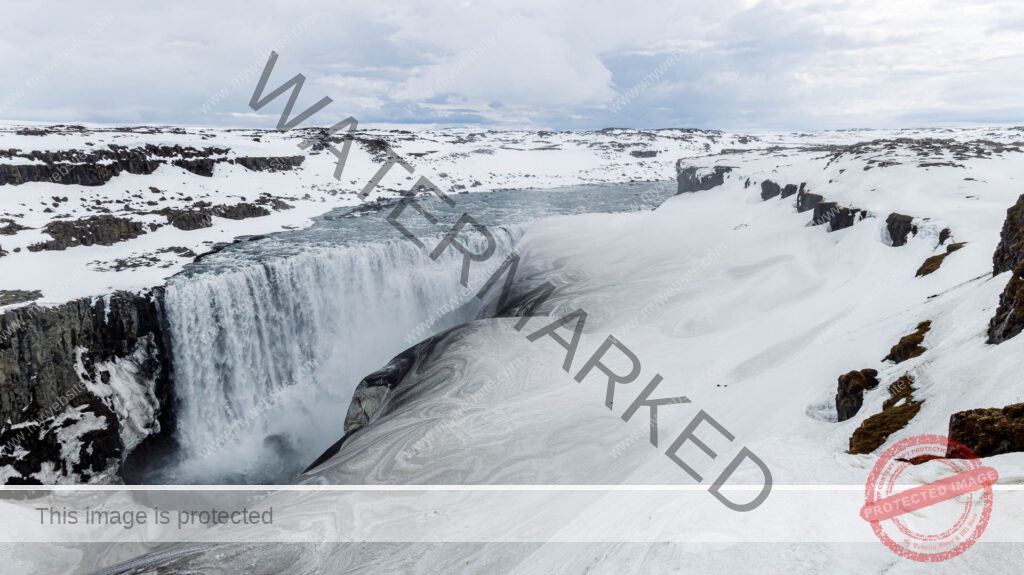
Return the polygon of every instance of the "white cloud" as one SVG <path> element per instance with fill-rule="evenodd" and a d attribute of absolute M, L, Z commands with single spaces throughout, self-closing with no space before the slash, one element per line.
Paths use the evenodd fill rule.
<path fill-rule="evenodd" d="M 299 106 L 329 94 L 335 101 L 322 123 L 327 125 L 352 113 L 365 122 L 474 122 L 555 127 L 695 125 L 728 128 L 798 128 L 964 122 L 1011 122 L 1024 115 L 1024 86 L 1015 78 L 1024 57 L 1024 3 L 1010 0 L 731 0 L 716 2 L 665 0 L 636 3 L 606 0 L 514 0 L 500 3 L 444 0 L 427 3 L 404 1 L 365 2 L 320 0 L 282 4 L 269 2 L 140 4 L 126 1 L 97 3 L 35 2 L 4 7 L 8 26 L 0 43 L 0 101 L 17 90 L 65 45 L 108 12 L 114 21 L 27 95 L 0 114 L 15 119 L 270 125 L 266 115 L 252 115 L 247 105 L 254 81 L 204 114 L 198 107 L 276 43 L 281 56 L 272 84 L 302 72 L 308 79 Z M 688 48 L 691 53 L 615 115 L 607 105 L 656 68 L 672 49 Z M 316 18 L 296 35 L 296 27 L 312 14 Z"/>

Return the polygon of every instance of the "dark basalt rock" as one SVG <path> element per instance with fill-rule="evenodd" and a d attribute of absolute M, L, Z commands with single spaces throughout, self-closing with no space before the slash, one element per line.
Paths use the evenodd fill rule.
<path fill-rule="evenodd" d="M 897 213 L 893 213 L 888 216 L 886 222 L 891 241 L 892 247 L 899 247 L 907 244 L 907 237 L 912 234 L 916 236 L 918 230 L 917 226 L 913 224 L 913 217 Z"/>
<path fill-rule="evenodd" d="M 803 185 L 798 192 L 797 197 L 797 212 L 801 213 L 815 209 L 817 205 L 821 203 L 824 199 L 821 195 L 809 193 L 803 189 Z"/>
<path fill-rule="evenodd" d="M 12 159 L 21 158 L 38 161 L 44 164 L 12 165 L 0 165 L 0 185 L 7 184 L 18 185 L 28 182 L 47 182 L 67 185 L 100 186 L 124 171 L 140 175 L 149 175 L 167 161 L 194 174 L 205 177 L 212 177 L 215 164 L 226 162 L 235 163 L 254 171 L 287 171 L 302 165 L 305 156 L 275 157 L 242 157 L 231 159 L 225 156 L 230 150 L 226 148 L 196 148 L 177 146 L 159 146 L 148 144 L 137 148 L 111 145 L 106 149 L 85 151 L 71 150 L 53 152 L 47 151 L 36 151 L 21 153 L 17 150 L 9 150 L 4 156 Z"/>
<path fill-rule="evenodd" d="M 652 150 L 634 150 L 630 151 L 630 155 L 637 158 L 652 158 L 658 156 L 658 151 Z"/>
<path fill-rule="evenodd" d="M 877 378 L 878 372 L 872 368 L 858 371 L 852 371 L 839 377 L 836 399 L 837 418 L 840 422 L 850 419 L 858 413 L 863 404 L 863 391 L 875 389 L 879 383 Z"/>
<path fill-rule="evenodd" d="M 304 156 L 291 156 L 289 157 L 242 157 L 236 158 L 231 162 L 242 166 L 250 170 L 259 172 L 264 171 L 274 172 L 281 171 L 289 171 L 297 167 L 301 166 L 305 158 Z"/>
<path fill-rule="evenodd" d="M 788 184 L 781 190 L 781 198 L 785 199 L 786 198 L 792 196 L 798 192 L 798 187 L 794 184 Z M 801 184 L 801 188 L 806 185 L 805 184 Z"/>
<path fill-rule="evenodd" d="M 1002 294 L 996 312 L 989 325 L 988 334 L 988 344 L 999 344 L 1020 334 L 1024 329 L 1024 195 L 1022 195 L 1014 206 L 1008 209 L 1001 235 L 1001 240 L 993 256 L 993 269 L 995 275 L 1012 270 L 1012 274 Z"/>
<path fill-rule="evenodd" d="M 98 245 L 104 245 L 108 246 L 118 242 L 133 239 L 145 233 L 142 223 L 109 215 L 102 215 L 70 221 L 52 221 L 44 227 L 43 231 L 55 239 L 50 241 L 28 246 L 29 251 L 36 252 L 45 250 L 56 251 L 61 251 L 69 247 Z"/>
<path fill-rule="evenodd" d="M 0 314 L 0 423 L 0 466 L 13 465 L 18 474 L 10 477 L 8 483 L 32 483 L 46 464 L 60 474 L 79 474 L 78 481 L 87 481 L 100 473 L 116 471 L 124 454 L 118 417 L 112 410 L 111 398 L 98 398 L 85 386 L 75 367 L 81 352 L 81 367 L 95 385 L 107 385 L 110 376 L 95 364 L 121 359 L 135 363 L 139 378 L 156 382 L 156 400 L 160 406 L 170 406 L 172 398 L 170 383 L 171 358 L 163 337 L 162 289 L 150 293 L 136 294 L 118 291 L 105 298 L 83 298 L 55 307 L 43 307 L 32 304 Z M 81 452 L 64 457 L 57 432 L 84 418 L 90 418 L 96 428 L 78 436 Z M 150 431 L 173 432 L 173 413 L 161 408 L 158 421 Z"/>
<path fill-rule="evenodd" d="M 1018 403 L 1001 408 L 977 409 L 954 413 L 950 418 L 948 436 L 969 448 L 979 457 L 985 457 L 1007 453 L 1024 451 L 1024 403 Z M 950 452 L 951 457 L 956 456 Z"/>
<path fill-rule="evenodd" d="M 677 178 L 678 186 L 678 194 L 709 190 L 724 183 L 725 174 L 731 172 L 734 168 L 726 166 L 718 166 L 714 167 L 712 173 L 706 175 L 702 177 L 697 177 L 697 171 L 702 168 L 692 166 L 683 168 L 680 161 L 677 165 L 678 174 Z"/>
<path fill-rule="evenodd" d="M 14 220 L 4 218 L 0 220 L 0 230 L 0 235 L 14 235 L 20 231 L 30 229 L 30 228 L 17 224 Z"/>
<path fill-rule="evenodd" d="M 1000 297 L 999 303 L 996 313 L 990 322 L 988 332 L 989 336 L 988 343 L 993 344 L 999 344 L 1020 334 L 1024 329 L 1024 263 L 1017 267 Z"/>
<path fill-rule="evenodd" d="M 761 196 L 762 200 L 767 200 L 779 196 L 782 192 L 780 185 L 770 180 L 766 180 L 761 183 Z"/>
<path fill-rule="evenodd" d="M 212 217 L 206 210 L 177 210 L 168 208 L 159 212 L 167 217 L 169 224 L 178 229 L 188 231 L 212 227 Z"/>
<path fill-rule="evenodd" d="M 993 256 L 993 271 L 994 275 L 1016 269 L 1024 260 L 1024 194 L 1018 200 L 1016 204 L 1007 210 L 1007 216 L 1002 229 L 1000 241 Z"/>
<path fill-rule="evenodd" d="M 210 213 L 216 216 L 234 220 L 239 220 L 269 215 L 270 211 L 261 206 L 248 203 L 240 203 L 232 205 L 226 205 L 214 206 L 210 209 Z"/>
<path fill-rule="evenodd" d="M 167 208 L 156 212 L 167 217 L 169 224 L 179 229 L 188 231 L 211 227 L 213 216 L 222 217 L 226 219 L 239 220 L 269 215 L 270 211 L 261 205 L 244 202 L 232 205 L 223 205 L 211 206 L 207 203 L 199 202 L 194 209 L 183 210 Z M 281 202 L 285 207 L 292 207 Z"/>
<path fill-rule="evenodd" d="M 212 177 L 215 161 L 212 159 L 205 158 L 201 159 L 181 159 L 173 161 L 173 165 L 180 167 L 196 175 L 207 177 Z"/>
<path fill-rule="evenodd" d="M 42 293 L 37 290 L 28 291 L 24 290 L 0 290 L 0 306 L 4 306 L 19 303 L 23 303 L 36 300 L 42 297 Z"/>
<path fill-rule="evenodd" d="M 0 467 L 10 466 L 16 474 L 7 478 L 7 485 L 41 485 L 52 482 L 52 478 L 87 483 L 107 475 L 112 479 L 121 461 L 124 449 L 119 437 L 119 421 L 110 408 L 97 398 L 78 396 L 67 409 L 55 415 L 19 426 L 0 425 Z M 66 427 L 83 423 L 91 427 L 89 431 L 71 438 L 67 437 Z M 77 452 L 66 453 L 69 446 L 77 444 Z M 42 463 L 48 464 L 45 472 Z"/>
<path fill-rule="evenodd" d="M 830 232 L 838 231 L 850 227 L 867 216 L 867 212 L 856 208 L 840 207 L 836 202 L 820 202 L 815 205 L 812 220 L 813 225 L 817 225 L 828 224 Z"/>

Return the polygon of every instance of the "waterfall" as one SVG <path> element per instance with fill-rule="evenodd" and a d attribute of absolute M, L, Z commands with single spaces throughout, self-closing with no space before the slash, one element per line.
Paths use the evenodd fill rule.
<path fill-rule="evenodd" d="M 344 246 L 310 247 L 297 255 L 252 262 L 240 269 L 176 276 L 166 288 L 166 310 L 174 363 L 178 452 L 175 464 L 150 475 L 149 481 L 184 483 L 286 483 L 340 437 L 346 413 L 357 383 L 410 345 L 444 329 L 472 319 L 480 304 L 472 292 L 466 297 L 458 280 L 463 256 L 451 248 L 435 262 L 405 239 Z M 507 253 L 523 234 L 523 228 L 494 228 L 498 256 Z M 437 312 L 447 304 L 456 309 L 454 313 Z"/>

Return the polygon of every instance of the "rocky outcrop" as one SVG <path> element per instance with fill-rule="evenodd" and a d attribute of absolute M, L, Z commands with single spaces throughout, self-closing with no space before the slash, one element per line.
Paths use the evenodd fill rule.
<path fill-rule="evenodd" d="M 24 154 L 18 150 L 6 150 L 2 155 L 13 160 L 22 158 L 33 163 L 0 165 L 0 184 L 18 185 L 29 182 L 47 182 L 66 185 L 99 186 L 124 172 L 139 175 L 150 175 L 161 165 L 168 162 L 199 176 L 212 177 L 215 164 L 226 162 L 239 164 L 253 171 L 288 171 L 303 164 L 304 156 L 270 157 L 249 157 L 227 158 L 228 148 L 200 148 L 176 146 L 160 146 L 149 144 L 134 148 L 112 145 L 105 149 L 92 150 L 32 151 Z"/>
<path fill-rule="evenodd" d="M 799 188 L 794 184 L 788 184 L 781 190 L 781 198 L 785 199 L 797 193 Z M 800 187 L 801 189 L 807 184 L 802 183 Z"/>
<path fill-rule="evenodd" d="M 985 457 L 1007 453 L 1024 451 L 1024 403 L 1018 403 L 1001 408 L 977 409 L 955 413 L 950 418 L 948 436 L 969 448 L 979 457 Z"/>
<path fill-rule="evenodd" d="M 114 479 L 125 455 L 152 434 L 173 425 L 169 411 L 159 407 L 170 405 L 170 357 L 163 337 L 160 289 L 146 295 L 120 292 L 101 298 L 76 300 L 57 307 L 26 306 L 0 314 L 0 477 L 6 483 L 104 482 Z"/>
<path fill-rule="evenodd" d="M 102 215 L 70 221 L 52 221 L 44 227 L 43 231 L 52 237 L 52 240 L 28 246 L 28 250 L 34 252 L 46 250 L 61 251 L 69 247 L 99 245 L 104 245 L 108 246 L 118 242 L 133 239 L 145 233 L 142 223 L 131 220 L 108 215 Z"/>
<path fill-rule="evenodd" d="M 282 171 L 288 171 L 301 166 L 305 158 L 304 156 L 291 156 L 287 157 L 242 157 L 236 158 L 231 162 L 242 166 L 252 171 L 262 172 L 263 171 L 275 172 Z"/>
<path fill-rule="evenodd" d="M 915 332 L 902 337 L 898 343 L 891 348 L 890 353 L 882 361 L 892 361 L 897 364 L 902 362 L 922 355 L 927 349 L 921 346 L 925 338 L 925 334 L 929 332 L 931 327 L 931 321 L 925 321 L 918 324 Z"/>
<path fill-rule="evenodd" d="M 269 215 L 270 211 L 261 206 L 243 202 L 238 204 L 228 205 L 212 206 L 209 210 L 212 215 L 228 219 L 239 220 Z"/>
<path fill-rule="evenodd" d="M 807 192 L 802 185 L 797 195 L 797 200 L 796 204 L 798 213 L 801 213 L 812 210 L 824 200 L 823 196 Z"/>
<path fill-rule="evenodd" d="M 1020 334 L 1024 329 L 1024 195 L 1022 195 L 1014 206 L 1008 209 L 1001 235 L 1001 240 L 993 256 L 993 273 L 997 275 L 1012 270 L 1012 274 L 1001 296 L 995 315 L 990 321 L 988 332 L 988 344 L 999 344 Z"/>
<path fill-rule="evenodd" d="M 707 168 L 691 167 L 682 167 L 681 160 L 677 165 L 677 170 L 678 194 L 709 190 L 724 183 L 725 175 L 733 170 L 733 167 L 723 166 L 716 166 L 710 172 L 702 176 L 697 175 L 700 170 L 704 170 Z"/>
<path fill-rule="evenodd" d="M 33 301 L 42 297 L 42 293 L 37 290 L 33 290 L 29 291 L 25 290 L 0 290 L 0 307 L 4 306 Z"/>
<path fill-rule="evenodd" d="M 781 194 L 781 189 L 780 185 L 770 180 L 761 181 L 761 196 L 762 200 L 766 201 L 772 198 L 777 197 Z"/>
<path fill-rule="evenodd" d="M 1007 210 L 1007 216 L 1002 228 L 1001 239 L 993 256 L 993 271 L 994 275 L 1014 270 L 1024 262 L 1024 195 L 1021 195 L 1016 204 Z"/>
<path fill-rule="evenodd" d="M 178 229 L 186 231 L 190 231 L 205 228 L 212 227 L 212 218 L 208 211 L 202 210 L 181 210 L 168 208 L 160 211 L 161 214 L 166 216 L 169 224 Z"/>
<path fill-rule="evenodd" d="M 204 158 L 198 159 L 181 159 L 173 161 L 173 165 L 180 167 L 194 174 L 205 177 L 212 177 L 215 163 L 214 159 Z"/>
<path fill-rule="evenodd" d="M 999 344 L 1020 334 L 1024 329 L 1024 264 L 1015 270 L 1006 287 L 1001 295 L 995 316 L 990 320 L 988 331 L 988 344 Z"/>
<path fill-rule="evenodd" d="M 906 245 L 908 236 L 912 234 L 916 236 L 918 230 L 917 226 L 913 224 L 913 217 L 893 212 L 888 216 L 886 223 L 890 238 L 891 246 L 898 247 Z"/>
<path fill-rule="evenodd" d="M 630 156 L 638 158 L 652 158 L 658 156 L 658 151 L 654 150 L 634 150 L 630 152 Z"/>
<path fill-rule="evenodd" d="M 828 224 L 828 230 L 831 232 L 837 231 L 851 227 L 857 222 L 865 218 L 868 214 L 866 211 L 855 208 L 840 207 L 836 202 L 819 202 L 814 207 L 814 212 L 812 218 L 813 225 L 817 225 Z"/>
<path fill-rule="evenodd" d="M 837 420 L 841 422 L 854 417 L 862 407 L 864 391 L 875 389 L 879 383 L 877 378 L 878 372 L 872 368 L 856 371 L 852 371 L 839 377 L 836 399 Z"/>
<path fill-rule="evenodd" d="M 270 215 L 270 211 L 261 205 L 243 202 L 232 205 L 220 205 L 212 206 L 208 203 L 198 202 L 193 209 L 166 209 L 156 212 L 167 217 L 168 223 L 176 228 L 187 231 L 211 227 L 213 216 L 234 220 L 239 220 Z M 272 204 L 285 209 L 292 207 L 282 202 Z"/>

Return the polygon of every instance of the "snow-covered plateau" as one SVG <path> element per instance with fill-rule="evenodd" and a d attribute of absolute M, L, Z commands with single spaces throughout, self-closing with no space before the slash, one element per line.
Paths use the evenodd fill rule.
<path fill-rule="evenodd" d="M 539 573 L 760 572 L 989 572 L 1024 563 L 1024 388 L 1021 383 L 1024 316 L 1024 128 L 988 128 L 747 134 L 679 130 L 574 132 L 360 131 L 340 182 L 333 179 L 336 158 L 327 151 L 303 152 L 295 145 L 313 133 L 137 128 L 10 126 L 0 136 L 0 215 L 11 234 L 0 236 L 4 329 L 22 318 L 0 345 L 5 426 L 0 473 L 7 483 L 107 482 L 165 474 L 176 482 L 291 483 L 254 504 L 275 514 L 274 526 L 220 525 L 185 535 L 97 528 L 79 544 L 64 542 L 44 562 L 39 546 L 0 546 L 5 561 L 24 570 L 104 568 L 110 573 L 505 572 Z M 884 452 L 902 440 L 924 434 L 947 435 L 967 445 L 1000 474 L 986 531 L 966 553 L 937 565 L 904 560 L 882 544 L 859 514 L 869 474 Z M 11 181 L 12 166 L 56 167 L 34 151 L 147 150 L 149 157 L 95 160 L 132 164 L 101 182 Z M 735 512 L 707 489 L 745 449 L 769 469 L 771 490 L 756 510 Z M 470 261 L 453 249 L 432 253 L 462 211 L 493 227 L 494 255 Z M 425 246 L 419 248 L 385 219 L 400 195 L 424 175 L 448 195 L 454 206 L 421 189 L 421 205 L 446 225 L 428 226 L 421 212 L 406 208 L 400 219 Z M 415 166 L 415 174 L 394 166 L 356 217 L 314 220 L 329 210 L 359 206 L 356 194 L 387 159 L 386 146 Z M 733 504 L 749 502 L 769 480 L 749 458 L 727 480 L 753 489 L 720 491 Z M 946 455 L 914 459 L 900 483 L 926 484 L 952 474 Z M 71 363 L 66 370 L 22 350 L 56 328 Z M 43 541 L 49 536 L 12 502 L 2 505 L 25 526 L 0 525 L 5 541 Z M 482 486 L 482 491 L 316 491 L 334 485 Z M 68 373 L 61 385 L 86 389 L 42 419 L 60 385 L 37 398 L 42 378 Z M 101 215 L 132 221 L 81 236 L 53 225 Z M 908 530 L 925 531 L 946 520 L 947 509 L 934 505 L 905 515 Z M 502 279 L 476 298 L 505 253 L 520 259 L 504 302 Z M 24 467 L 31 451 L 9 437 L 31 428 L 41 448 L 64 452 Z M 29 324 L 26 309 L 64 310 L 69 327 Z M 515 203 L 536 188 L 572 195 L 577 210 L 545 195 L 543 207 Z M 658 405 L 656 424 L 635 401 L 661 376 L 651 398 L 688 398 Z M 113 445 L 105 462 L 81 456 L 86 442 L 100 436 Z M 194 258 L 239 238 L 308 227 L 222 249 L 187 268 Z M 464 262 L 472 279 L 470 297 L 459 297 Z M 138 541 L 188 541 L 150 551 Z M 970 508 L 984 497 L 976 492 L 956 500 Z M 105 437 L 96 418 L 118 421 Z"/>

